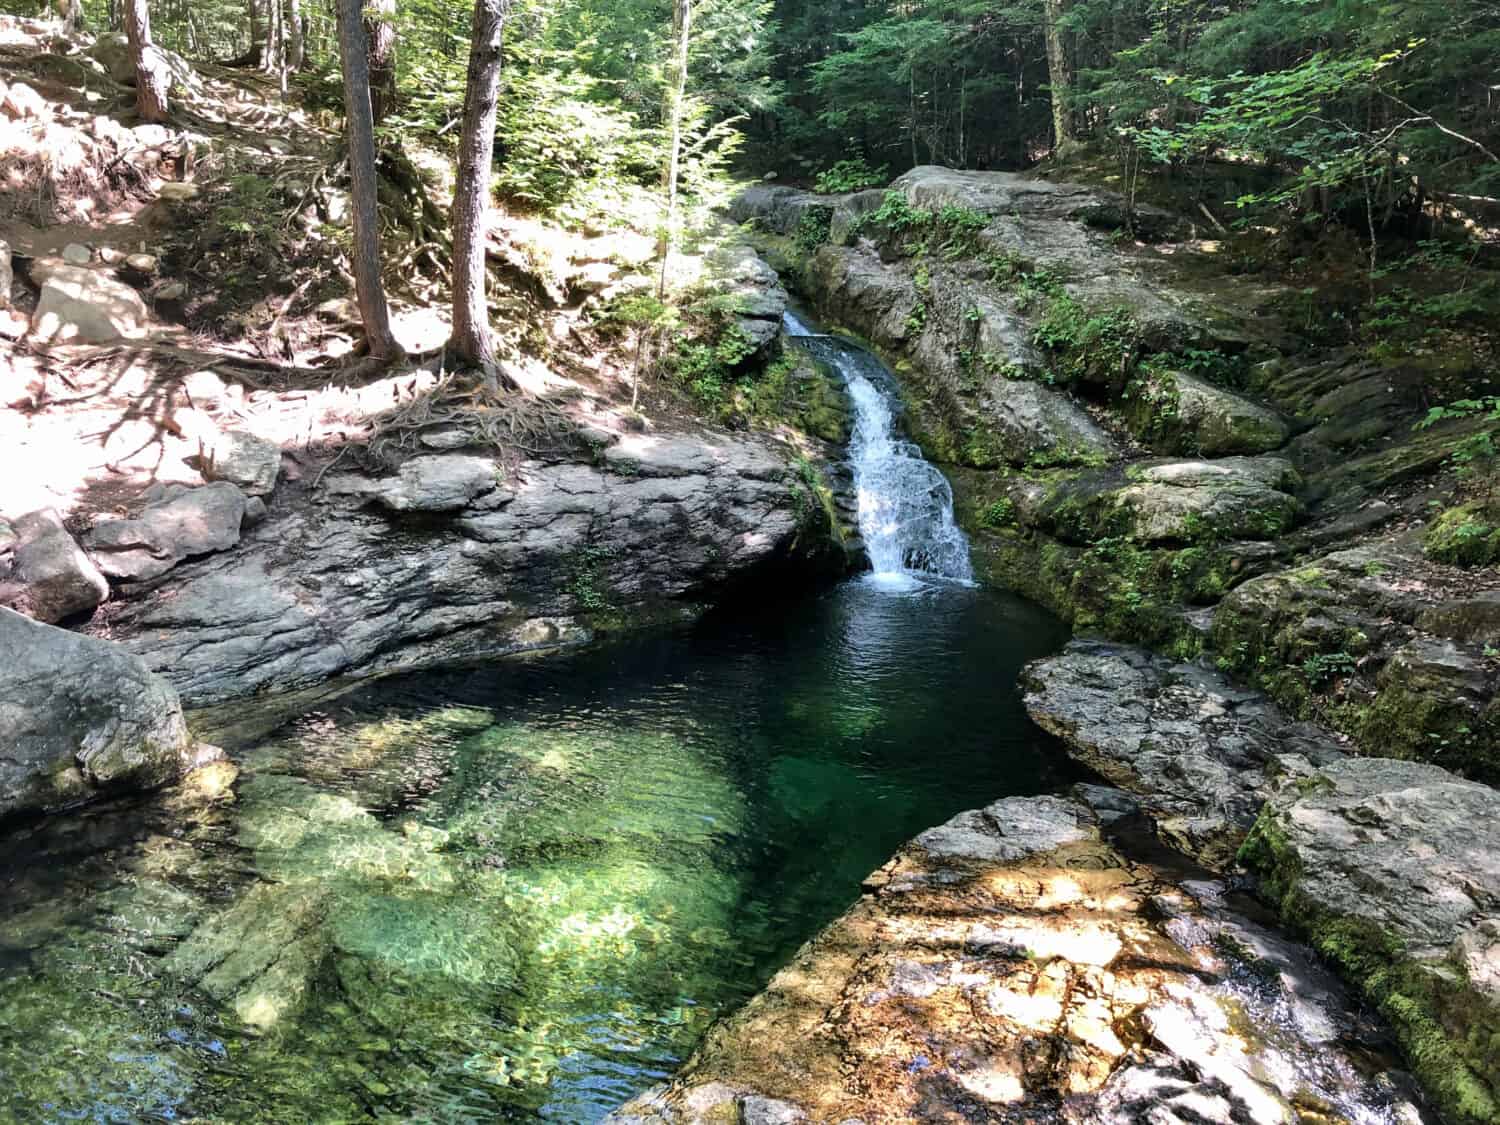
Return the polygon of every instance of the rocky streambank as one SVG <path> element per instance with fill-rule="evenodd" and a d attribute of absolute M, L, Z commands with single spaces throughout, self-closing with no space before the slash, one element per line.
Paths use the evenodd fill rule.
<path fill-rule="evenodd" d="M 1482 550 L 1459 550 L 1452 531 L 1477 511 L 1452 475 L 1454 446 L 1478 430 L 1471 420 L 1423 428 L 1422 370 L 1325 351 L 1287 327 L 1285 294 L 1202 268 L 1216 247 L 1169 213 L 1131 209 L 1109 192 L 1015 176 L 918 168 L 884 191 L 829 198 L 782 188 L 752 188 L 735 205 L 766 251 L 828 319 L 862 335 L 893 360 L 908 397 L 908 427 L 954 480 L 985 576 L 1047 603 L 1077 628 L 1157 647 L 1082 640 L 1027 671 L 1026 708 L 1079 763 L 1116 788 L 1084 786 L 1066 797 L 1003 800 L 922 835 L 870 879 L 858 904 L 810 945 L 744 1011 L 717 1029 L 675 1081 L 622 1109 L 622 1122 L 975 1120 L 1176 1121 L 1500 1120 L 1500 878 L 1496 778 L 1496 572 Z M 1237 889 L 1253 890 L 1300 947 L 1229 908 Z M 1416 1073 L 1434 1109 L 1402 1079 L 1403 1066 Z M 1403 1061 L 1370 1051 L 1387 1034 Z"/>
<path fill-rule="evenodd" d="M 649 427 L 594 391 L 531 363 L 515 369 L 527 387 L 513 415 L 440 405 L 442 376 L 422 370 L 345 388 L 260 390 L 207 370 L 185 371 L 127 347 L 61 395 L 41 372 L 16 434 L 18 458 L 48 464 L 49 473 L 10 476 L 0 528 L 0 602 L 28 615 L 0 620 L 0 698 L 25 700 L 4 716 L 23 748 L 9 757 L 0 814 L 59 809 L 126 787 L 171 781 L 198 752 L 196 739 L 237 742 L 361 678 L 425 665 L 555 650 L 642 625 L 689 617 L 744 584 L 792 573 L 800 583 L 848 565 L 829 522 L 840 480 L 824 442 L 761 429 L 731 433 L 684 421 Z M 741 245 L 713 267 L 763 365 L 773 350 L 786 297 L 771 270 Z M 73 709 L 67 687 L 46 707 L 31 656 L 48 654 L 46 678 L 90 696 L 91 706 Z M 90 693 L 98 678 L 118 666 L 120 690 Z"/>
<path fill-rule="evenodd" d="M 1486 491 L 1460 476 L 1466 444 L 1483 440 L 1491 423 L 1482 417 L 1428 417 L 1435 394 L 1485 382 L 1478 356 L 1327 347 L 1328 328 L 1305 308 L 1307 293 L 1224 269 L 1230 244 L 1186 219 L 1089 185 L 1053 183 L 1035 176 L 918 167 L 886 189 L 830 197 L 778 187 L 750 188 L 733 211 L 825 320 L 866 338 L 893 362 L 906 392 L 908 429 L 952 478 L 981 574 L 1051 607 L 1076 628 L 1191 656 L 1203 651 L 1301 717 L 1322 719 L 1373 753 L 1430 759 L 1483 780 L 1500 780 L 1500 640 L 1493 609 L 1500 583 L 1487 537 L 1500 520 L 1486 508 Z"/>

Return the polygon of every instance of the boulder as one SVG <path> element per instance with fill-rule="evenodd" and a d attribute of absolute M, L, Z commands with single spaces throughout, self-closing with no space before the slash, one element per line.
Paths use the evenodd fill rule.
<path fill-rule="evenodd" d="M 202 192 L 197 184 L 185 182 L 165 182 L 158 189 L 158 198 L 169 205 L 177 205 L 189 203 L 197 199 Z"/>
<path fill-rule="evenodd" d="M 44 345 L 75 343 L 106 344 L 125 338 L 139 338 L 149 334 L 150 314 L 138 291 L 99 271 L 63 263 L 54 259 L 43 259 L 32 266 L 31 275 L 42 291 L 32 316 L 30 331 L 33 340 Z"/>
<path fill-rule="evenodd" d="M 1290 431 L 1285 422 L 1270 410 L 1235 393 L 1183 372 L 1159 372 L 1144 381 L 1136 390 L 1127 413 L 1135 433 L 1161 452 L 1215 457 L 1236 454 L 1258 454 L 1276 450 L 1287 442 Z"/>
<path fill-rule="evenodd" d="M 207 480 L 227 482 L 237 486 L 250 496 L 266 496 L 274 490 L 281 471 L 281 448 L 277 443 L 245 431 L 228 431 L 220 433 L 210 431 L 201 440 L 202 449 L 198 458 L 201 472 Z"/>
<path fill-rule="evenodd" d="M 1194 543 L 1273 539 L 1291 525 L 1301 513 L 1301 506 L 1289 490 L 1297 479 L 1290 463 L 1276 457 L 1132 463 L 1127 469 L 1068 471 L 1011 481 L 1009 494 L 1020 522 L 1068 542 L 1086 545 L 1105 538 L 1123 536 L 1145 544 L 1164 542 Z"/>
<path fill-rule="evenodd" d="M 1288 777 L 1271 796 L 1241 854 L 1287 922 L 1356 983 L 1394 1026 L 1419 1077 L 1454 1121 L 1487 1123 L 1500 1119 L 1500 916 L 1500 793 L 1429 764 L 1377 759 L 1343 759 Z"/>
<path fill-rule="evenodd" d="M 61 517 L 54 509 L 44 509 L 23 515 L 12 523 L 14 542 L 11 591 L 8 601 L 41 621 L 49 623 L 92 610 L 107 599 L 109 590 L 107 581 L 65 528 Z"/>
<path fill-rule="evenodd" d="M 1070 757 L 1136 796 L 1163 840 L 1212 869 L 1228 868 L 1272 787 L 1271 776 L 1286 768 L 1281 759 L 1290 754 L 1315 763 L 1338 762 L 1344 755 L 1332 735 L 1316 726 L 1293 721 L 1259 692 L 1236 687 L 1219 673 L 1200 664 L 1179 664 L 1131 646 L 1075 640 L 1059 655 L 1029 665 L 1023 676 L 1026 709 L 1037 724 L 1063 741 Z"/>
<path fill-rule="evenodd" d="M 33 621 L 9 610 L 0 609 L 0 747 L 0 816 L 58 809 L 109 793 L 159 785 L 217 755 L 216 749 L 196 745 L 188 734 L 177 693 L 140 660 L 114 644 Z"/>
<path fill-rule="evenodd" d="M 148 505 L 137 519 L 111 520 L 96 524 L 89 536 L 89 548 L 100 569 L 110 577 L 133 582 L 158 577 L 186 558 L 229 549 L 239 541 L 242 523 L 248 514 L 246 497 L 234 484 L 220 482 L 197 488 L 174 487 L 162 498 Z"/>
<path fill-rule="evenodd" d="M 370 478 L 355 474 L 340 475 L 326 482 L 332 494 L 365 496 L 387 510 L 397 512 L 454 512 L 463 509 L 472 501 L 495 490 L 501 482 L 497 464 L 489 458 L 458 454 L 434 454 L 415 457 L 404 463 L 394 477 Z"/>

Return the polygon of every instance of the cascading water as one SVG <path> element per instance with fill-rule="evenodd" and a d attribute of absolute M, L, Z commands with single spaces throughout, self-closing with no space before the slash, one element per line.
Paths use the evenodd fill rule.
<path fill-rule="evenodd" d="M 835 337 L 819 334 L 790 312 L 784 315 L 784 328 L 813 354 L 831 365 L 844 380 L 856 415 L 849 452 L 858 499 L 858 523 L 876 576 L 926 576 L 966 582 L 972 579 L 968 543 L 954 520 L 952 488 L 942 474 L 922 457 L 919 447 L 897 435 L 895 396 L 889 373 L 872 353 Z"/>

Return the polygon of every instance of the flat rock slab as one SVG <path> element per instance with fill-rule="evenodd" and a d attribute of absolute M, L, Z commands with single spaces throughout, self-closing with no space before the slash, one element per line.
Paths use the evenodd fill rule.
<path fill-rule="evenodd" d="M 1178 883 L 1161 870 L 1131 860 L 1103 839 L 1093 810 L 1080 799 L 1045 797 L 1002 801 L 926 833 L 867 881 L 863 898 L 808 945 L 742 1011 L 715 1027 L 678 1077 L 612 1114 L 611 1125 L 768 1122 L 1043 1121 L 1077 1123 L 1299 1122 L 1306 1104 L 1322 1105 L 1334 1121 L 1380 1112 L 1412 1125 L 1428 1120 L 1394 1068 L 1381 1058 L 1381 1033 L 1361 1016 L 1358 1004 L 1307 952 L 1237 915 L 1213 881 Z"/>
<path fill-rule="evenodd" d="M 1136 647 L 1075 639 L 1057 656 L 1033 663 L 1023 673 L 1026 709 L 1039 726 L 1063 740 L 1071 757 L 1137 796 L 1164 840 L 1212 869 L 1228 868 L 1272 788 L 1272 775 L 1284 770 L 1287 757 L 1322 763 L 1338 762 L 1344 755 L 1336 739 L 1322 728 L 1292 720 L 1260 692 L 1237 687 L 1219 673 L 1200 664 L 1179 664 Z"/>
<path fill-rule="evenodd" d="M 0 817 L 26 812 L 49 811 L 77 804 L 102 794 L 162 784 L 217 755 L 217 750 L 196 745 L 188 734 L 177 693 L 138 658 L 116 645 L 44 624 L 0 608 L 0 758 Z"/>
<path fill-rule="evenodd" d="M 89 536 L 89 547 L 101 570 L 110 577 L 134 582 L 161 576 L 184 559 L 229 549 L 238 543 L 247 510 L 247 498 L 235 485 L 223 482 L 192 489 L 174 486 L 160 499 L 148 505 L 137 519 L 98 522 Z"/>

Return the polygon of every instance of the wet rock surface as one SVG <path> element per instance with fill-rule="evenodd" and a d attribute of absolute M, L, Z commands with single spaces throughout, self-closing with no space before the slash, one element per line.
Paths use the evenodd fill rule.
<path fill-rule="evenodd" d="M 864 898 L 797 956 L 745 1009 L 715 1029 L 675 1081 L 630 1103 L 608 1120 L 616 1123 L 810 1121 L 1294 1122 L 1310 1119 L 1433 1120 L 1384 1053 L 1380 1030 L 1362 1018 L 1352 997 L 1300 947 L 1284 941 L 1239 911 L 1220 884 L 1132 858 L 1100 830 L 1097 813 L 1076 797 L 1002 801 L 924 835 L 868 880 Z"/>
<path fill-rule="evenodd" d="M 53 627 L 0 607 L 0 779 L 0 816 L 59 809 L 117 791 L 163 784 L 218 754 L 213 748 L 199 746 L 189 736 L 176 692 L 139 659 L 112 644 Z"/>

